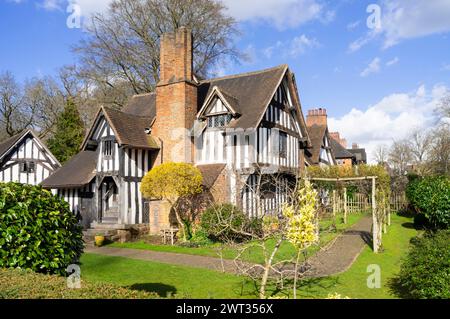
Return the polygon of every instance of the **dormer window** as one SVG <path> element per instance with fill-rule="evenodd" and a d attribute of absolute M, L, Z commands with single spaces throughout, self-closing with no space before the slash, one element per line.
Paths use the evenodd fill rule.
<path fill-rule="evenodd" d="M 212 116 L 208 117 L 208 127 L 211 128 L 222 128 L 226 126 L 230 123 L 231 119 L 231 114 L 224 114 L 220 115 Z"/>

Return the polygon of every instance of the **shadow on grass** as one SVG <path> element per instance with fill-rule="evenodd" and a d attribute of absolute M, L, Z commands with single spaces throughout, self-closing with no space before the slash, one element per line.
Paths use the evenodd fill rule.
<path fill-rule="evenodd" d="M 415 223 L 410 222 L 406 222 L 402 224 L 402 227 L 409 229 L 419 229 L 413 224 Z"/>
<path fill-rule="evenodd" d="M 139 283 L 126 287 L 132 290 L 145 291 L 145 292 L 154 293 L 158 294 L 161 297 L 166 298 L 175 295 L 177 291 L 177 289 L 173 286 L 160 283 Z"/>

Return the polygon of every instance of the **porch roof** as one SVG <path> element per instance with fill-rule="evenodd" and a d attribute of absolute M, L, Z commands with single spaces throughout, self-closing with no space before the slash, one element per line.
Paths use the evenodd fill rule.
<path fill-rule="evenodd" d="M 81 187 L 91 182 L 91 180 L 96 176 L 96 166 L 98 153 L 95 151 L 82 151 L 73 157 L 62 167 L 41 183 L 41 186 L 48 189 L 73 188 Z"/>

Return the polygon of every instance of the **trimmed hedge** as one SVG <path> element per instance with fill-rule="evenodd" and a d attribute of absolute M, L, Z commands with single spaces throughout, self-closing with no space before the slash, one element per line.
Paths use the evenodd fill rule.
<path fill-rule="evenodd" d="M 78 262 L 83 250 L 82 229 L 67 203 L 50 192 L 38 186 L 24 185 L 16 183 L 0 183 L 0 267 L 30 269 L 38 272 L 65 275 L 67 266 Z"/>
<path fill-rule="evenodd" d="M 426 177 L 422 179 L 415 179 L 410 182 L 407 187 L 406 194 L 410 203 L 415 209 L 418 214 L 423 214 L 434 228 L 439 228 L 446 229 L 450 227 L 450 178 L 442 176 L 438 177 Z"/>
<path fill-rule="evenodd" d="M 412 241 L 412 247 L 402 264 L 399 276 L 394 281 L 394 288 L 401 297 L 418 299 L 421 298 L 439 298 L 450 299 L 450 230 L 441 230 L 435 233 L 429 233 L 421 238 L 414 238 Z"/>
<path fill-rule="evenodd" d="M 82 280 L 80 289 L 68 289 L 66 278 L 60 276 L 35 273 L 29 270 L 11 269 L 0 269 L 0 299 L 151 299 L 159 298 L 157 294 L 143 291 L 133 290 L 112 284 L 94 283 Z"/>

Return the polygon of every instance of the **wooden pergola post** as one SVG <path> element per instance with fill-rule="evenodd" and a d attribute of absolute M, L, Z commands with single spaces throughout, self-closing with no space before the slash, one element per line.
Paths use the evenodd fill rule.
<path fill-rule="evenodd" d="M 348 223 L 347 222 L 347 208 L 348 210 L 347 206 L 348 202 L 347 201 L 347 189 L 345 186 L 343 190 L 344 196 L 344 224 Z"/>
<path fill-rule="evenodd" d="M 372 219 L 373 223 L 372 227 L 373 247 L 374 253 L 378 253 L 379 244 L 378 231 L 379 233 L 378 226 L 378 221 L 376 209 L 376 179 L 372 177 Z"/>
<path fill-rule="evenodd" d="M 333 217 L 337 216 L 336 215 L 336 191 L 337 190 L 333 189 Z"/>
<path fill-rule="evenodd" d="M 378 222 L 379 219 L 377 214 L 376 193 L 376 182 L 377 176 L 366 176 L 364 177 L 337 178 L 308 178 L 308 180 L 313 181 L 329 181 L 334 182 L 345 181 L 368 180 L 372 180 L 372 220 L 373 224 L 372 228 L 373 246 L 374 253 L 378 253 L 379 251 L 381 239 L 380 226 Z M 347 202 L 346 195 L 346 191 L 345 189 L 344 203 L 345 201 L 344 208 L 345 219 L 346 217 L 346 200 Z"/>

